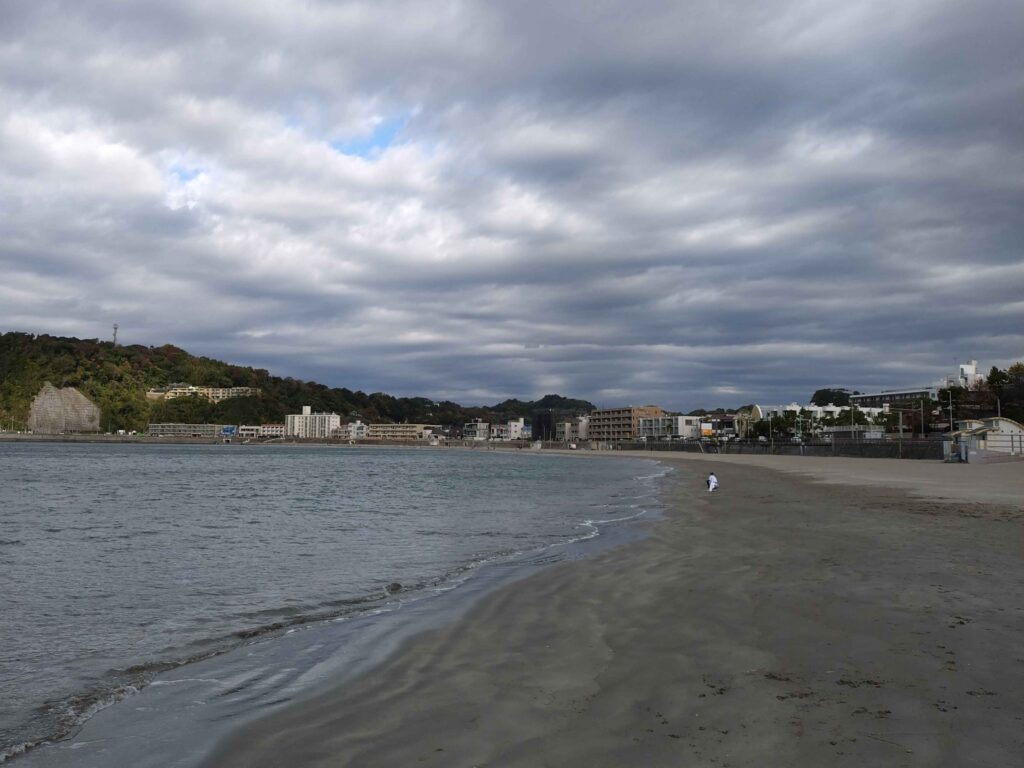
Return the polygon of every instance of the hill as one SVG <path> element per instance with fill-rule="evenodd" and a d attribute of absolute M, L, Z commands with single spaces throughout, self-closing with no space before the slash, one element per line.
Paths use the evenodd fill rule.
<path fill-rule="evenodd" d="M 527 415 L 535 410 L 548 408 L 583 413 L 595 408 L 591 403 L 550 394 L 537 401 L 509 400 L 491 407 L 465 407 L 450 401 L 437 402 L 423 397 L 397 397 L 384 393 L 368 393 L 271 375 L 267 370 L 235 365 L 208 358 L 194 356 L 176 346 L 116 346 L 108 341 L 11 332 L 0 335 L 0 427 L 23 428 L 31 401 L 47 380 L 58 387 L 76 387 L 101 409 L 101 430 L 142 430 L 150 422 L 254 424 L 283 422 L 285 413 L 298 413 L 303 405 L 370 423 L 407 422 L 459 425 L 476 417 L 496 422 Z M 239 386 L 260 388 L 261 396 L 235 398 L 215 404 L 196 398 L 178 398 L 163 402 L 146 400 L 145 391 L 174 383 L 185 383 L 201 386 L 228 387 Z"/>

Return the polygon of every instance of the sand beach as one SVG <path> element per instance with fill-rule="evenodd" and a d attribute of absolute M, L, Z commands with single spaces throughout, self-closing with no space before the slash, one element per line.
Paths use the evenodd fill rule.
<path fill-rule="evenodd" d="M 237 731 L 208 759 L 209 766 L 1013 766 L 1024 750 L 1024 465 L 950 466 L 929 462 L 789 457 L 697 457 L 657 455 L 678 468 L 667 485 L 668 511 L 644 539 L 578 562 L 557 565 L 489 594 L 457 622 L 415 636 L 379 667 L 353 682 L 284 709 Z M 708 470 L 715 469 L 722 489 L 711 495 L 703 487 Z"/>

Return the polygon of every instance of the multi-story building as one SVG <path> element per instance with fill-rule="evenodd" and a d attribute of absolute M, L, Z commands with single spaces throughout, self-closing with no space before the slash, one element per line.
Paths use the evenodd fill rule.
<path fill-rule="evenodd" d="M 462 436 L 464 440 L 484 441 L 488 440 L 490 433 L 490 424 L 478 418 L 468 423 L 464 424 Z"/>
<path fill-rule="evenodd" d="M 600 409 L 591 412 L 588 427 L 588 439 L 600 442 L 612 442 L 634 440 L 638 437 L 639 419 L 665 416 L 664 410 L 656 406 L 649 406 Z"/>
<path fill-rule="evenodd" d="M 347 440 L 364 440 L 369 438 L 370 425 L 365 424 L 359 420 L 340 425 L 332 430 L 331 436 L 335 438 Z"/>
<path fill-rule="evenodd" d="M 300 438 L 326 438 L 333 437 L 336 429 L 341 426 L 341 417 L 335 413 L 311 413 L 311 406 L 302 406 L 302 414 L 292 414 L 286 415 L 285 428 L 285 436 Z"/>
<path fill-rule="evenodd" d="M 589 416 L 582 416 L 566 421 L 560 421 L 555 423 L 555 433 L 554 440 L 563 442 L 581 442 L 588 439 L 589 429 Z"/>
<path fill-rule="evenodd" d="M 910 404 L 925 400 L 931 401 L 937 399 L 939 387 L 927 387 L 911 388 L 900 390 L 890 390 L 874 393 L 851 394 L 851 402 L 861 410 L 886 407 L 893 405 Z"/>
<path fill-rule="evenodd" d="M 412 441 L 426 439 L 438 429 L 438 425 L 414 424 L 368 424 L 368 439 Z"/>
<path fill-rule="evenodd" d="M 638 424 L 638 438 L 648 440 L 677 439 L 695 439 L 701 436 L 701 417 L 695 416 L 657 416 L 641 418 Z"/>
<path fill-rule="evenodd" d="M 930 386 L 885 390 L 877 392 L 851 395 L 851 402 L 862 407 L 882 407 L 887 405 L 910 404 L 923 400 L 938 400 L 939 390 L 954 387 L 972 388 L 984 381 L 985 375 L 978 373 L 978 361 L 973 359 L 959 365 L 956 373 L 946 375 Z"/>
<path fill-rule="evenodd" d="M 519 418 L 508 421 L 507 428 L 507 440 L 519 440 L 524 439 L 528 426 L 524 418 Z"/>
<path fill-rule="evenodd" d="M 147 399 L 156 400 L 168 400 L 180 397 L 196 396 L 215 403 L 231 398 L 255 396 L 261 392 L 258 388 L 246 387 L 215 387 L 175 384 L 167 387 L 149 390 L 146 394 Z"/>
<path fill-rule="evenodd" d="M 510 439 L 509 434 L 509 428 L 508 424 L 492 424 L 490 427 L 490 439 L 494 441 L 507 441 Z"/>
<path fill-rule="evenodd" d="M 285 424 L 263 424 L 261 425 L 239 425 L 238 432 L 239 437 L 254 438 L 275 438 L 284 437 L 285 433 Z"/>
<path fill-rule="evenodd" d="M 160 423 L 148 424 L 146 435 L 154 437 L 199 438 L 209 438 L 230 437 L 236 435 L 236 427 L 232 425 L 206 424 Z"/>

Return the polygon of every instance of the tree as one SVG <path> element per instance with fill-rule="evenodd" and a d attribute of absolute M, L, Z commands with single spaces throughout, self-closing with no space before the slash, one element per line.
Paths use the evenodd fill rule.
<path fill-rule="evenodd" d="M 824 406 L 832 404 L 839 406 L 850 406 L 850 394 L 848 390 L 844 388 L 824 388 L 816 391 L 812 396 L 811 403 L 818 406 Z"/>

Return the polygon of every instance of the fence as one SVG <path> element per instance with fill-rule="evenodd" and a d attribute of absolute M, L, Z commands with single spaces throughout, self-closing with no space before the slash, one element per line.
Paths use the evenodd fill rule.
<path fill-rule="evenodd" d="M 618 444 L 616 448 L 621 450 L 672 451 L 712 454 L 795 455 L 812 456 L 840 456 L 847 457 L 943 460 L 943 443 L 939 440 L 837 440 L 796 443 L 788 442 L 727 441 L 718 443 L 697 441 L 674 441 Z"/>

